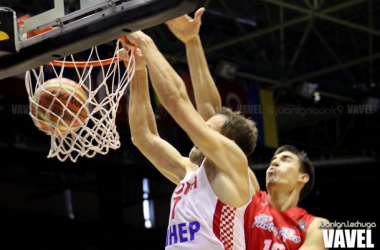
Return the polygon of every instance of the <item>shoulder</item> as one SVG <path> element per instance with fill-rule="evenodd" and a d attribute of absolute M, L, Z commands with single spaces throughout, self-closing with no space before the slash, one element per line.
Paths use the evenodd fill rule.
<path fill-rule="evenodd" d="M 257 191 L 253 193 L 252 197 L 252 201 L 261 201 L 266 202 L 267 200 L 267 193 L 264 191 Z"/>
<path fill-rule="evenodd" d="M 316 220 L 320 222 L 326 223 L 330 223 L 330 221 L 328 219 L 319 217 L 316 217 Z"/>
<path fill-rule="evenodd" d="M 198 171 L 200 167 L 192 162 L 190 160 L 188 157 L 183 157 L 186 162 L 185 167 L 186 174 L 196 172 Z"/>
<path fill-rule="evenodd" d="M 260 204 L 262 203 L 263 205 L 267 204 L 267 193 L 264 191 L 257 191 L 252 195 L 251 200 L 248 206 L 252 209 L 258 207 L 263 207 Z"/>
<path fill-rule="evenodd" d="M 186 157 L 182 157 L 184 158 L 184 163 L 185 175 L 184 175 L 182 180 L 186 179 L 186 177 L 194 174 L 198 172 L 200 168 L 199 166 L 190 161 L 190 159 Z"/>
<path fill-rule="evenodd" d="M 330 221 L 325 218 L 319 217 L 314 217 L 313 215 L 314 218 L 310 224 L 307 231 L 312 230 L 318 230 L 322 227 L 319 225 L 324 224 L 328 224 L 329 222 Z"/>
<path fill-rule="evenodd" d="M 189 176 L 196 174 L 199 167 L 195 164 L 191 162 L 189 158 L 185 157 L 183 157 L 180 161 L 181 168 L 173 168 L 171 169 L 177 170 L 175 175 L 165 171 L 161 169 L 157 169 L 162 173 L 172 182 L 176 185 L 180 184 L 181 182 L 185 181 L 190 178 L 192 178 Z"/>
<path fill-rule="evenodd" d="M 323 235 L 322 231 L 323 227 L 322 228 L 321 224 L 330 223 L 327 219 L 319 217 L 315 217 L 308 228 L 307 231 L 304 243 L 303 244 L 300 249 L 301 250 L 307 249 L 310 250 L 314 250 L 326 249 L 324 245 Z"/>

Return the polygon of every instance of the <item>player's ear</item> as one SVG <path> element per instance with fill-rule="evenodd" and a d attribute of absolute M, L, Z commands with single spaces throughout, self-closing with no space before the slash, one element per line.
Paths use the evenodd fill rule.
<path fill-rule="evenodd" d="M 310 177 L 309 174 L 305 173 L 300 173 L 298 179 L 299 181 L 305 184 L 309 181 Z"/>

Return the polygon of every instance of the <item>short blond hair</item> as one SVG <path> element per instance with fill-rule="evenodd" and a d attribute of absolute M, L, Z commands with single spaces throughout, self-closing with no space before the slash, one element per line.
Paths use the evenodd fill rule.
<path fill-rule="evenodd" d="M 233 111 L 229 108 L 223 107 L 216 110 L 216 115 L 220 114 L 226 116 L 227 118 L 223 125 L 221 129 L 221 134 L 234 141 L 242 150 L 246 154 L 244 155 L 248 156 L 253 153 L 256 147 L 257 140 L 258 136 L 258 131 L 255 122 L 250 119 L 243 116 L 237 111 Z"/>

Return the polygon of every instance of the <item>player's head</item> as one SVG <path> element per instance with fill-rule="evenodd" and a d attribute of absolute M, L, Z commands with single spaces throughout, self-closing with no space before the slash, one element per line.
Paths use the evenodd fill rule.
<path fill-rule="evenodd" d="M 253 153 L 256 146 L 257 138 L 257 131 L 256 124 L 252 120 L 248 119 L 242 115 L 238 112 L 235 112 L 228 108 L 224 107 L 216 110 L 216 113 L 206 122 L 211 128 L 232 140 L 239 146 L 244 153 L 248 156 Z M 196 145 L 191 151 L 189 157 L 192 162 L 198 164 L 204 159 L 204 155 L 200 152 Z"/>
<path fill-rule="evenodd" d="M 297 188 L 300 190 L 299 201 L 306 197 L 310 192 L 314 185 L 315 177 L 314 167 L 311 162 L 306 153 L 306 152 L 298 150 L 296 147 L 289 145 L 285 145 L 278 148 L 274 154 L 270 166 L 267 171 L 266 178 L 266 184 L 269 192 L 271 187 L 277 186 L 284 190 L 293 190 Z"/>
<path fill-rule="evenodd" d="M 230 139 L 234 141 L 241 149 L 245 154 L 247 156 L 251 155 L 254 151 L 256 147 L 257 138 L 258 136 L 258 132 L 255 124 L 252 120 L 248 119 L 242 115 L 238 112 L 235 112 L 228 108 L 223 107 L 215 111 L 216 112 L 215 116 L 221 115 L 225 117 L 225 120 L 221 127 L 220 133 Z"/>

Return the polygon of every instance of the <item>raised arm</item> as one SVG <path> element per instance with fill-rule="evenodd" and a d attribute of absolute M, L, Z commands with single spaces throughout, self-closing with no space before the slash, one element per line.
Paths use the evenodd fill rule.
<path fill-rule="evenodd" d="M 142 51 L 146 60 L 153 86 L 164 107 L 165 107 L 175 120 L 185 131 L 193 142 L 208 159 L 212 161 L 217 168 L 225 174 L 226 178 L 232 181 L 234 187 L 240 190 L 244 190 L 243 192 L 248 195 L 249 191 L 248 186 L 248 162 L 246 157 L 242 150 L 231 140 L 210 128 L 194 108 L 187 94 L 185 85 L 183 81 L 158 50 L 151 38 L 146 35 L 143 32 L 139 31 L 126 36 L 132 42 L 137 45 Z"/>
<path fill-rule="evenodd" d="M 199 8 L 194 15 L 194 19 L 187 15 L 182 16 L 167 22 L 166 23 L 168 27 L 175 36 L 184 43 L 186 47 L 186 51 L 195 98 L 196 106 L 199 113 L 203 118 L 205 120 L 207 120 L 215 114 L 215 110 L 221 107 L 221 98 L 209 70 L 199 34 L 201 23 L 201 18 L 206 8 Z"/>
<path fill-rule="evenodd" d="M 129 112 L 129 124 L 133 143 L 150 162 L 166 177 L 175 184 L 178 184 L 185 176 L 188 171 L 196 170 L 197 166 L 191 162 L 188 158 L 182 157 L 178 151 L 166 141 L 159 137 L 149 95 L 147 72 L 145 66 L 145 62 L 140 50 L 135 51 L 136 67 L 135 74 L 131 82 L 130 89 Z M 123 60 L 128 60 L 129 58 L 125 53 Z M 131 48 L 125 47 L 126 51 Z"/>
<path fill-rule="evenodd" d="M 170 31 L 181 41 L 185 44 L 187 57 L 189 66 L 192 84 L 194 91 L 196 106 L 198 111 L 205 121 L 213 116 L 218 108 L 222 106 L 220 95 L 210 72 L 205 55 L 199 34 L 201 23 L 201 18 L 205 11 L 205 8 L 199 8 L 192 19 L 189 15 L 184 15 L 169 21 L 166 23 Z M 255 175 L 251 169 L 249 169 L 249 173 L 252 185 L 253 193 L 255 193 L 260 190 L 259 184 Z"/>

